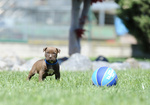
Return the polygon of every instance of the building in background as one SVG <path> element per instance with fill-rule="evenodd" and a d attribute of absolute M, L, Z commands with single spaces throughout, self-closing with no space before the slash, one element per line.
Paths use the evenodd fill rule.
<path fill-rule="evenodd" d="M 23 41 L 27 42 L 28 40 L 49 39 L 67 39 L 68 37 L 68 33 L 70 25 L 71 5 L 71 0 L 24 0 L 26 1 L 18 0 L 1 0 L 0 3 L 0 41 Z M 86 22 L 88 23 L 86 28 L 91 31 L 91 35 L 92 34 L 90 38 L 97 39 L 108 39 L 115 38 L 114 20 L 115 12 L 116 8 L 118 8 L 118 5 L 112 0 L 106 0 L 106 2 L 93 4 L 91 7 L 92 14 L 89 15 L 93 15 L 92 21 L 96 21 L 89 24 L 91 22 Z M 88 34 L 89 30 L 85 33 Z"/>

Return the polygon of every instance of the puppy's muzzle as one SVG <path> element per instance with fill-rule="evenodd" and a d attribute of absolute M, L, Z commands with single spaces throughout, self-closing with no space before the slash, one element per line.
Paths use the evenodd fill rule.
<path fill-rule="evenodd" d="M 49 61 L 56 61 L 56 57 L 54 57 L 51 53 L 48 58 Z"/>

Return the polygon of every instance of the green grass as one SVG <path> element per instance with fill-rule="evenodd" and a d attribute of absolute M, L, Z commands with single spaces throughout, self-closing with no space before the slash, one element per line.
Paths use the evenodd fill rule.
<path fill-rule="evenodd" d="M 55 81 L 54 76 L 50 77 L 47 77 L 45 81 L 43 82 L 38 82 L 38 74 L 34 76 L 31 80 L 32 81 L 26 81 L 26 78 L 28 74 L 28 72 L 16 72 L 6 71 L 0 72 L 0 105 L 150 105 L 150 71 L 148 70 L 128 70 L 126 71 L 116 71 L 116 72 L 118 76 L 118 82 L 116 86 L 108 87 L 101 87 L 93 86 L 92 83 L 91 78 L 93 71 L 83 72 L 72 72 L 64 71 L 66 72 L 61 72 L 61 80 L 59 81 Z M 143 83 L 144 88 L 143 90 L 142 85 Z"/>

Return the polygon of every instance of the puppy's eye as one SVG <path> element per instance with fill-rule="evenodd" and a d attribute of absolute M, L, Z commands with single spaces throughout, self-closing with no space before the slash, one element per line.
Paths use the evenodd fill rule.
<path fill-rule="evenodd" d="M 46 54 L 51 54 L 48 52 L 46 52 Z"/>

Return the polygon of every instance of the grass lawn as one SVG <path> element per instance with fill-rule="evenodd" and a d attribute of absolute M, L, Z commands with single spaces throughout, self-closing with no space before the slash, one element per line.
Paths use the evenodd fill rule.
<path fill-rule="evenodd" d="M 59 81 L 55 81 L 54 76 L 50 77 L 47 77 L 45 81 L 39 83 L 38 80 L 38 74 L 34 76 L 31 80 L 32 81 L 26 81 L 26 78 L 28 74 L 28 72 L 18 72 L 4 71 L 0 72 L 0 105 L 150 105 L 150 70 L 127 70 L 125 71 L 116 71 L 116 72 L 118 76 L 118 82 L 116 86 L 108 87 L 101 87 L 93 86 L 92 83 L 91 78 L 93 71 L 83 72 L 71 72 L 65 71 L 61 72 L 61 80 Z"/>

